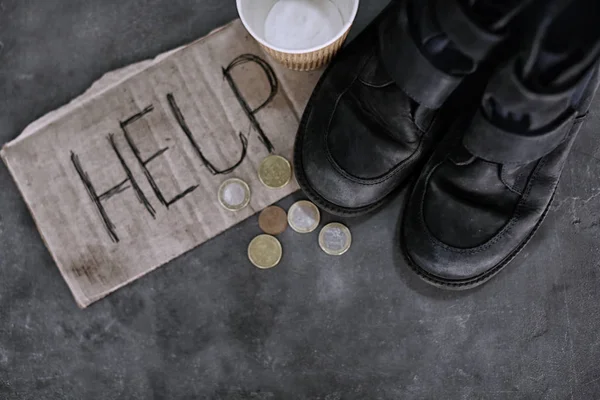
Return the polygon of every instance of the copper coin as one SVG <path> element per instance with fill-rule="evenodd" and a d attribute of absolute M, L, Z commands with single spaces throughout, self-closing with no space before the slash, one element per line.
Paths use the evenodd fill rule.
<path fill-rule="evenodd" d="M 266 233 L 272 235 L 278 235 L 284 232 L 288 225 L 286 212 L 282 208 L 275 206 L 270 206 L 263 210 L 259 216 L 258 222 L 261 229 Z"/>

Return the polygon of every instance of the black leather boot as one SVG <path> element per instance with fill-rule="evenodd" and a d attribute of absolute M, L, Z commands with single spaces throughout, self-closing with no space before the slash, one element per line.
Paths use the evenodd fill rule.
<path fill-rule="evenodd" d="M 413 268 L 423 279 L 437 286 L 452 289 L 464 289 L 476 286 L 490 279 L 511 261 L 529 241 L 547 214 L 565 162 L 598 86 L 598 38 L 592 38 L 590 45 L 595 48 L 591 52 L 567 50 L 583 42 L 567 40 L 560 36 L 564 29 L 550 30 L 536 39 L 527 56 L 515 59 L 497 71 L 486 88 L 481 107 L 473 117 L 463 123 L 457 123 L 429 160 L 416 183 L 406 207 L 401 238 L 406 257 Z M 567 18 L 565 23 L 577 24 L 580 19 Z"/>
<path fill-rule="evenodd" d="M 343 216 L 355 216 L 374 210 L 396 189 L 400 187 L 429 154 L 431 148 L 455 116 L 441 108 L 449 96 L 503 38 L 503 34 L 492 33 L 474 22 L 456 0 L 398 1 L 387 8 L 366 30 L 337 56 L 320 81 L 303 115 L 295 145 L 294 166 L 298 182 L 308 197 L 326 211 Z M 445 40 L 446 52 L 434 59 L 428 55 L 426 46 L 435 47 L 435 39 L 440 37 Z M 461 100 L 460 107 L 467 105 L 466 99 L 473 96 L 466 95 Z"/>

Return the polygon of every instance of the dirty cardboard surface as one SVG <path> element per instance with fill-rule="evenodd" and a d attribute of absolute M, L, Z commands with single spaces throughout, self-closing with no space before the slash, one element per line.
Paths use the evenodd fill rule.
<path fill-rule="evenodd" d="M 81 97 L 29 126 L 23 134 L 3 148 L 2 156 L 28 205 L 43 238 L 79 306 L 84 307 L 202 243 L 298 189 L 296 182 L 278 190 L 268 190 L 259 183 L 256 171 L 261 160 L 271 152 L 290 159 L 299 118 L 320 73 L 300 73 L 286 70 L 269 60 L 237 20 L 193 44 L 106 76 Z M 247 209 L 234 213 L 220 207 L 217 198 L 218 186 L 229 177 L 239 177 L 251 185 L 252 199 Z"/>

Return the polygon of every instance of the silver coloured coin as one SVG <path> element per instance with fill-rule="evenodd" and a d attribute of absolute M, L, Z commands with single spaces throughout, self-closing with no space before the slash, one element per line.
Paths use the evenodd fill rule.
<path fill-rule="evenodd" d="M 238 211 L 246 207 L 250 201 L 251 193 L 248 184 L 240 179 L 236 178 L 232 178 L 227 180 L 221 184 L 218 194 L 219 203 L 226 209 L 232 211 Z"/>
<path fill-rule="evenodd" d="M 321 230 L 319 237 L 319 244 L 321 248 L 326 254 L 338 256 L 344 254 L 350 249 L 352 241 L 352 236 L 350 230 L 345 226 L 339 223 L 330 223 Z"/>
<path fill-rule="evenodd" d="M 292 205 L 288 212 L 288 223 L 293 230 L 299 233 L 309 233 L 314 231 L 318 226 L 320 222 L 320 211 L 314 204 L 308 201 L 302 200 Z"/>

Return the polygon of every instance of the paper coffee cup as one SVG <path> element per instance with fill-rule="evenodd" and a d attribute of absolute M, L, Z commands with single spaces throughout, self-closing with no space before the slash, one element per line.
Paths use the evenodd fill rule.
<path fill-rule="evenodd" d="M 294 70 L 307 71 L 316 69 L 328 63 L 341 48 L 355 19 L 358 10 L 359 0 L 237 0 L 237 7 L 242 22 L 248 31 L 268 54 L 285 66 Z"/>

